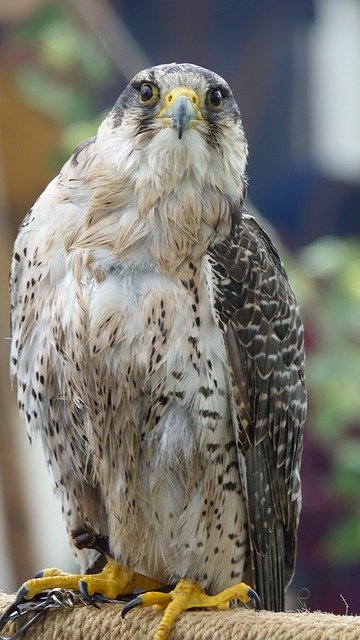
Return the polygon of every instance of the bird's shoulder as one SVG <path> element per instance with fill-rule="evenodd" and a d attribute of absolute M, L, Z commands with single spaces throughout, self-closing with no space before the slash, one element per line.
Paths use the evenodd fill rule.
<path fill-rule="evenodd" d="M 259 221 L 243 207 L 240 216 L 235 217 L 229 234 L 209 247 L 209 257 L 216 272 L 220 275 L 226 276 L 233 283 L 243 284 L 249 290 L 259 289 L 262 293 L 272 295 L 276 284 L 286 291 L 286 295 L 294 299 L 294 295 L 287 277 L 286 271 L 272 237 L 273 232 L 268 224 Z"/>
<path fill-rule="evenodd" d="M 244 210 L 242 217 L 238 219 L 229 235 L 209 249 L 209 259 L 212 266 L 215 292 L 214 305 L 219 322 L 223 330 L 231 363 L 240 406 L 240 428 L 244 436 L 244 447 L 261 442 L 268 435 L 274 436 L 282 427 L 295 433 L 305 419 L 306 398 L 304 368 L 304 332 L 298 306 L 284 267 L 273 242 L 262 225 Z M 286 423 L 279 418 L 278 412 L 280 405 L 284 408 Z"/>

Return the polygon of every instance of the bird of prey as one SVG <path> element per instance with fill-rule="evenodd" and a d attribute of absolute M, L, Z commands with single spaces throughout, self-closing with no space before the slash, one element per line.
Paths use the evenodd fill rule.
<path fill-rule="evenodd" d="M 15 243 L 11 276 L 12 322 L 11 372 L 17 379 L 18 403 L 31 435 L 39 433 L 70 537 L 83 573 L 75 576 L 53 569 L 21 586 L 17 601 L 56 586 L 80 589 L 92 600 L 99 594 L 112 598 L 139 588 L 143 591 L 127 606 L 158 604 L 166 610 L 156 638 L 165 638 L 177 613 L 190 607 L 223 606 L 230 600 L 260 598 L 263 608 L 279 611 L 284 608 L 284 593 L 293 573 L 301 494 L 299 473 L 305 405 L 303 329 L 294 295 L 277 252 L 265 230 L 245 209 L 247 145 L 237 104 L 227 83 L 219 75 L 195 65 L 174 63 L 157 66 L 138 73 L 127 86 L 94 137 L 80 144 L 25 218 Z M 99 550 L 107 561 L 98 573 L 85 573 L 88 566 L 96 567 Z M 169 594 L 161 586 L 177 584 Z"/>

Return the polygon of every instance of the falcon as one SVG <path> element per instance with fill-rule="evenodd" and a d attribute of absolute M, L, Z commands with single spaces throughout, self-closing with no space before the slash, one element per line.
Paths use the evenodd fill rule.
<path fill-rule="evenodd" d="M 12 327 L 11 369 L 17 380 L 18 403 L 31 435 L 39 434 L 73 547 L 83 573 L 70 575 L 56 569 L 43 570 L 42 576 L 25 582 L 18 592 L 17 603 L 55 586 L 80 590 L 93 603 L 99 593 L 110 599 L 140 590 L 124 609 L 156 604 L 165 610 L 155 639 L 165 639 L 177 614 L 191 607 L 225 607 L 231 600 L 256 601 L 268 610 L 283 611 L 285 590 L 293 574 L 301 492 L 299 472 L 306 405 L 304 370 L 303 328 L 295 298 L 280 258 L 267 233 L 245 208 L 247 147 L 238 107 L 227 83 L 219 75 L 193 64 L 160 64 L 137 74 L 125 89 L 94 137 L 80 144 L 25 218 L 15 243 L 11 275 Z"/>

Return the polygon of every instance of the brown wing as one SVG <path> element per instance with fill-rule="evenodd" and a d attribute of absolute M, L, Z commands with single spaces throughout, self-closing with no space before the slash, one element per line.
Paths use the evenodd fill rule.
<path fill-rule="evenodd" d="M 294 296 L 278 254 L 269 237 L 256 221 L 244 211 L 241 221 L 237 222 L 227 238 L 209 250 L 215 281 L 215 305 L 220 325 L 224 329 L 233 386 L 233 418 L 248 514 L 250 551 L 253 579 L 265 609 L 280 610 L 284 609 L 284 591 L 293 574 L 298 520 L 301 503 L 301 493 L 299 471 L 302 446 L 302 428 L 306 413 L 306 397 L 304 374 L 303 328 Z"/>

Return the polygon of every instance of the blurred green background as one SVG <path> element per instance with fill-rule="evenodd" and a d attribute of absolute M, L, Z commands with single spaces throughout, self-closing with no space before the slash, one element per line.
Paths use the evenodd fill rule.
<path fill-rule="evenodd" d="M 2 0 L 0 7 L 0 258 L 1 269 L 0 434 L 0 587 L 11 590 L 45 564 L 72 568 L 65 534 L 38 449 L 30 453 L 8 377 L 8 321 L 7 276 L 11 246 L 22 217 L 80 140 L 93 135 L 100 121 L 134 73 L 144 67 L 174 60 L 194 62 L 214 69 L 229 80 L 240 106 L 250 146 L 249 198 L 276 229 L 281 252 L 296 293 L 306 327 L 307 375 L 310 403 L 303 462 L 303 510 L 299 534 L 297 570 L 288 604 L 342 613 L 360 613 L 358 582 L 360 562 L 360 93 L 358 78 L 360 63 L 360 3 L 356 0 L 304 0 L 298 3 L 237 0 L 219 4 L 211 0 L 170 5 L 164 2 L 87 0 L 50 1 L 34 0 Z"/>

